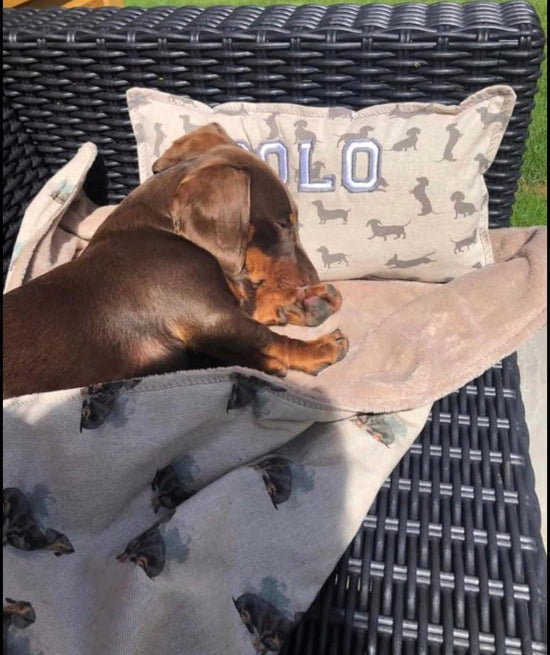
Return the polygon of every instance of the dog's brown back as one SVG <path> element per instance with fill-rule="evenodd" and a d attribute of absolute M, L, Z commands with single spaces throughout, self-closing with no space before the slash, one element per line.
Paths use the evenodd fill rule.
<path fill-rule="evenodd" d="M 245 313 L 252 317 L 259 309 L 264 317 L 280 314 L 281 293 L 319 282 L 316 272 L 300 245 L 296 228 L 296 210 L 285 187 L 266 164 L 233 144 L 215 145 L 204 153 L 188 152 L 184 162 L 169 165 L 130 194 L 105 221 L 80 257 L 37 278 L 4 296 L 4 397 L 74 387 L 184 368 L 189 348 L 235 363 L 246 363 L 277 372 L 287 370 L 277 359 L 289 357 L 278 337 L 254 327 L 254 322 L 243 323 Z M 258 351 L 247 359 L 246 348 Z M 299 306 L 293 322 L 301 322 Z"/>

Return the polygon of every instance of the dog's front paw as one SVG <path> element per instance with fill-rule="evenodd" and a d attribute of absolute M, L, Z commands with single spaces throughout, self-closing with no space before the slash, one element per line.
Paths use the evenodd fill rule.
<path fill-rule="evenodd" d="M 306 372 L 312 375 L 318 374 L 329 366 L 338 362 L 344 358 L 349 350 L 349 341 L 339 328 L 331 333 L 311 342 L 312 349 L 310 362 Z"/>
<path fill-rule="evenodd" d="M 319 284 L 301 288 L 299 297 L 292 306 L 285 308 L 285 313 L 291 322 L 295 324 L 311 327 L 318 326 L 341 307 L 342 301 L 342 297 L 339 291 L 331 284 Z"/>
<path fill-rule="evenodd" d="M 316 296 L 308 296 L 302 303 L 302 310 L 303 320 L 302 325 L 310 327 L 314 327 L 323 323 L 333 312 L 330 304 L 323 298 Z"/>

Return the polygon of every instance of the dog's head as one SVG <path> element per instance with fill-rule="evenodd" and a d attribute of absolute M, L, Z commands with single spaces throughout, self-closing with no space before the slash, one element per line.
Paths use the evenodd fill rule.
<path fill-rule="evenodd" d="M 247 283 L 248 292 L 261 287 L 263 292 L 292 288 L 318 283 L 319 279 L 299 240 L 297 208 L 283 182 L 261 159 L 236 145 L 219 125 L 212 123 L 177 140 L 153 165 L 154 172 L 169 175 L 174 182 L 170 209 L 175 231 L 215 256 L 229 281 Z"/>
<path fill-rule="evenodd" d="M 455 191 L 450 197 L 451 201 L 455 202 L 459 202 L 464 200 L 464 193 L 460 191 Z"/>
<path fill-rule="evenodd" d="M 219 145 L 226 145 L 234 143 L 222 126 L 217 123 L 211 123 L 197 130 L 195 130 L 189 134 L 179 138 L 153 163 L 152 170 L 155 174 L 172 167 L 179 163 L 190 160 Z"/>

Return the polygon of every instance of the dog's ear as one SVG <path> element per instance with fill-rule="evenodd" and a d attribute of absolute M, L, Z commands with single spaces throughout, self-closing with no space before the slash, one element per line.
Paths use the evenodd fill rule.
<path fill-rule="evenodd" d="M 184 161 L 200 155 L 215 147 L 234 143 L 224 129 L 217 123 L 213 122 L 195 130 L 189 134 L 179 138 L 155 161 L 152 167 L 153 173 L 157 173 Z"/>
<path fill-rule="evenodd" d="M 176 233 L 181 235 L 212 254 L 218 261 L 224 272 L 230 278 L 236 277 L 244 267 L 250 219 L 250 173 L 245 170 L 217 160 L 204 163 L 188 173 L 179 184 L 171 205 L 171 213 Z"/>

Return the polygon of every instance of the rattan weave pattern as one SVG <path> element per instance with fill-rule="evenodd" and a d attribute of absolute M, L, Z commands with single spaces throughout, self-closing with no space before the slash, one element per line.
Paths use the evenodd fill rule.
<path fill-rule="evenodd" d="M 490 192 L 490 223 L 497 227 L 509 221 L 542 54 L 543 33 L 533 9 L 523 1 L 504 2 L 444 3 L 437 4 L 300 6 L 179 8 L 168 7 L 85 10 L 4 10 L 4 91 L 34 137 L 38 151 L 52 171 L 67 161 L 85 139 L 99 146 L 109 170 L 109 202 L 117 202 L 137 184 L 136 150 L 123 95 L 129 87 L 139 85 L 187 95 L 212 104 L 231 100 L 292 102 L 315 105 L 345 105 L 356 108 L 383 102 L 417 100 L 460 101 L 470 93 L 492 83 L 507 83 L 514 87 L 520 97 L 508 133 L 486 178 Z"/>
<path fill-rule="evenodd" d="M 22 210 L 37 193 L 48 177 L 48 170 L 37 153 L 33 141 L 20 124 L 8 101 L 4 97 L 3 113 L 3 281 L 5 279 L 19 226 L 22 216 Z"/>
<path fill-rule="evenodd" d="M 286 100 L 311 104 L 342 104 L 355 107 L 387 101 L 432 98 L 450 103 L 487 84 L 506 82 L 515 87 L 520 101 L 498 157 L 487 178 L 492 195 L 491 218 L 494 226 L 508 223 L 541 58 L 543 36 L 533 10 L 524 2 L 491 3 L 477 2 L 467 4 L 305 7 L 186 8 L 13 11 L 4 12 L 4 167 L 4 235 L 14 235 L 26 205 L 45 178 L 73 155 L 79 143 L 89 139 L 99 146 L 107 175 L 110 203 L 126 193 L 138 182 L 135 146 L 124 101 L 124 91 L 131 85 L 148 85 L 213 103 L 227 100 Z M 434 404 L 428 425 L 380 491 L 362 527 L 285 649 L 285 655 L 322 655 L 472 653 L 525 654 L 546 652 L 546 558 L 540 538 L 540 514 L 535 493 L 515 357 L 509 357 L 464 388 Z M 3 252 L 5 264 L 14 243 L 9 237 Z"/>
<path fill-rule="evenodd" d="M 520 395 L 516 356 L 510 356 L 470 384 L 434 404 L 430 418 L 421 435 L 382 487 L 360 530 L 288 644 L 283 655 L 351 655 L 395 653 L 525 654 L 546 652 L 546 558 L 540 542 L 540 512 L 532 491 L 534 482 L 528 451 L 528 438 Z"/>

